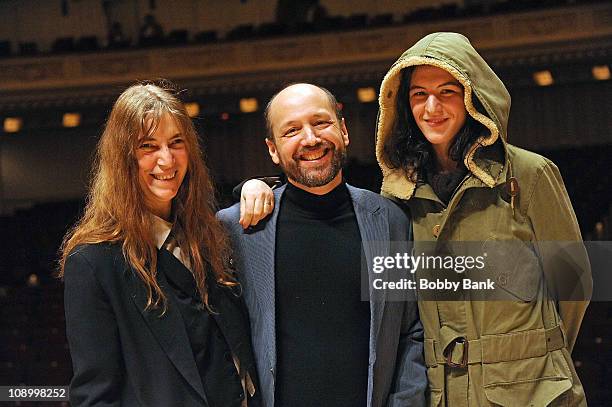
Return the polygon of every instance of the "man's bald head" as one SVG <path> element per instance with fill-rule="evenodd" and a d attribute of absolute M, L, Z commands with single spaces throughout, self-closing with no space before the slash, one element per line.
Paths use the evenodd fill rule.
<path fill-rule="evenodd" d="M 289 93 L 299 93 L 304 94 L 314 92 L 321 92 L 328 101 L 332 111 L 335 112 L 337 121 L 342 122 L 342 113 L 336 98 L 330 91 L 323 87 L 307 83 L 294 83 L 296 84 L 291 84 L 283 88 L 272 97 L 265 108 L 264 115 L 266 122 L 267 134 L 267 138 L 273 141 L 274 137 L 273 128 L 274 124 L 272 120 L 272 111 L 274 108 L 274 103 L 279 97 Z"/>

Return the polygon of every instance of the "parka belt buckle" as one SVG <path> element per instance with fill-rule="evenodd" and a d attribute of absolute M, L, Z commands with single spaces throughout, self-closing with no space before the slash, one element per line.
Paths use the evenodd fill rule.
<path fill-rule="evenodd" d="M 458 337 L 452 342 L 448 345 L 444 352 L 446 364 L 450 367 L 459 368 L 466 368 L 468 364 L 468 352 L 469 344 L 468 340 L 464 337 Z M 453 358 L 455 347 L 458 343 L 463 347 L 461 358 L 459 363 L 455 362 Z"/>

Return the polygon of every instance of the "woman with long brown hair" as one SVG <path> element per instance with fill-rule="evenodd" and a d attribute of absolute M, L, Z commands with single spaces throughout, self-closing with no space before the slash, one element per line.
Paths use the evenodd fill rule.
<path fill-rule="evenodd" d="M 248 329 L 248 315 L 243 305 L 239 286 L 228 268 L 228 244 L 222 228 L 215 216 L 214 190 L 202 158 L 196 131 L 181 102 L 166 84 L 141 83 L 131 86 L 118 97 L 97 147 L 92 180 L 83 216 L 66 236 L 62 245 L 60 271 L 65 283 L 65 307 L 67 334 L 74 370 L 70 393 L 72 405 L 215 406 L 244 406 L 255 394 L 255 374 Z"/>

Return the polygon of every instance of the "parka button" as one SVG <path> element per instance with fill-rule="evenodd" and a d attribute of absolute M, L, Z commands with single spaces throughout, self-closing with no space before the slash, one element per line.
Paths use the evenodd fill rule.
<path fill-rule="evenodd" d="M 437 238 L 439 235 L 441 226 L 438 224 L 436 224 L 432 229 L 433 236 Z"/>

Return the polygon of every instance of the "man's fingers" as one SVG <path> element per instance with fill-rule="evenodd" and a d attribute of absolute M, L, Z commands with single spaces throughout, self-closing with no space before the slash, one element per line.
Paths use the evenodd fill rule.
<path fill-rule="evenodd" d="M 263 216 L 264 198 L 260 197 L 256 197 L 253 212 L 253 217 L 251 221 L 251 225 L 255 225 L 261 220 Z"/>
<path fill-rule="evenodd" d="M 240 223 L 243 228 L 244 229 L 248 228 L 251 224 L 252 220 L 252 213 L 250 213 L 246 212 L 244 217 L 243 218 L 240 222 Z"/>
<path fill-rule="evenodd" d="M 241 197 L 240 202 L 240 217 L 239 222 L 242 226 L 243 224 L 243 220 L 245 213 L 245 201 L 243 197 Z"/>
<path fill-rule="evenodd" d="M 263 219 L 273 212 L 274 206 L 274 195 L 270 187 L 258 180 L 250 180 L 243 186 L 240 203 L 240 218 L 239 222 L 244 229 L 258 224 Z"/>
<path fill-rule="evenodd" d="M 264 198 L 258 198 L 254 211 L 253 217 L 251 221 L 251 226 L 258 224 L 261 220 L 265 219 L 273 210 L 274 204 L 272 200 L 268 200 Z M 260 202 L 264 202 L 261 205 L 261 212 L 260 209 Z"/>
<path fill-rule="evenodd" d="M 264 217 L 268 215 L 273 212 L 274 206 L 274 194 L 271 188 L 267 187 L 263 192 L 263 197 L 262 198 L 264 202 L 263 209 L 263 215 Z"/>
<path fill-rule="evenodd" d="M 244 211 L 241 217 L 240 224 L 245 229 L 249 227 L 252 223 L 254 211 L 255 199 L 251 196 L 246 196 L 241 199 L 241 209 L 244 205 Z"/>

